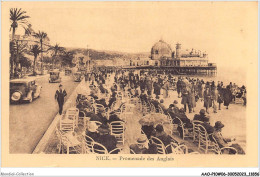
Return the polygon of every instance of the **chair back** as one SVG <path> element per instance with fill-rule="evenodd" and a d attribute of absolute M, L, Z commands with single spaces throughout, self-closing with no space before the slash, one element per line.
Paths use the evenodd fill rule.
<path fill-rule="evenodd" d="M 93 144 L 92 143 L 96 142 L 89 136 L 85 135 L 84 138 L 85 136 L 85 149 L 86 151 L 84 152 L 88 153 L 92 153 L 92 146 Z"/>
<path fill-rule="evenodd" d="M 168 112 L 167 115 L 167 120 L 170 122 L 168 123 L 173 123 L 171 116 Z M 177 129 L 177 128 L 176 127 L 176 129 Z"/>
<path fill-rule="evenodd" d="M 121 113 L 125 113 L 126 111 L 126 107 L 125 103 L 123 103 L 120 108 Z"/>
<path fill-rule="evenodd" d="M 156 109 L 153 103 L 150 103 L 150 111 L 154 113 L 156 113 Z"/>
<path fill-rule="evenodd" d="M 125 129 L 125 123 L 122 121 L 114 121 L 110 123 L 110 127 L 111 135 L 118 134 L 123 134 Z"/>
<path fill-rule="evenodd" d="M 151 135 L 151 139 L 150 137 L 152 143 L 156 145 L 157 149 L 157 154 L 166 154 L 165 147 L 162 141 L 156 137 L 152 136 Z"/>
<path fill-rule="evenodd" d="M 108 154 L 108 152 L 106 148 L 106 147 L 101 144 L 96 142 L 92 142 L 92 153 L 97 154 Z"/>
<path fill-rule="evenodd" d="M 160 114 L 164 114 L 164 112 L 162 108 L 158 105 L 158 111 Z"/>
<path fill-rule="evenodd" d="M 76 117 L 75 115 L 64 115 L 64 117 L 62 116 L 60 120 L 60 130 L 63 131 L 74 131 L 75 127 L 75 123 Z"/>
<path fill-rule="evenodd" d="M 205 127 L 200 124 L 198 124 L 199 136 L 200 141 L 204 142 L 208 142 L 209 140 L 208 134 L 205 128 Z"/>
<path fill-rule="evenodd" d="M 122 121 L 114 121 L 112 122 L 111 122 L 109 126 L 110 126 L 110 134 L 114 136 L 115 136 L 115 139 L 116 137 L 118 143 L 123 143 L 124 145 L 125 129 L 125 123 Z"/>
<path fill-rule="evenodd" d="M 78 115 L 79 113 L 79 109 L 75 107 L 70 107 L 72 108 L 68 108 L 66 111 L 66 114 L 69 115 Z"/>
<path fill-rule="evenodd" d="M 198 125 L 200 125 L 204 122 L 195 120 L 193 122 L 192 120 L 193 128 L 193 132 L 194 138 L 193 136 L 193 141 L 197 141 L 196 140 L 198 141 L 199 137 L 199 131 L 200 129 Z"/>

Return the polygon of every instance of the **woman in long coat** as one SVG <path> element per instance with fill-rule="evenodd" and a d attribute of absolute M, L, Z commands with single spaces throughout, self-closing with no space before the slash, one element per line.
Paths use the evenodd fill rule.
<path fill-rule="evenodd" d="M 204 107 L 206 108 L 206 112 L 209 113 L 208 110 L 211 106 L 212 107 L 211 93 L 210 92 L 209 87 L 206 87 L 206 88 L 203 95 L 204 95 Z"/>
<path fill-rule="evenodd" d="M 189 95 L 189 100 L 190 106 L 193 111 L 194 112 L 195 112 L 194 109 L 195 106 L 196 108 L 195 94 L 195 87 L 193 83 L 192 83 Z"/>
<path fill-rule="evenodd" d="M 217 101 L 219 104 L 219 110 L 221 110 L 221 104 L 222 104 L 224 99 L 223 96 L 223 89 L 224 88 L 220 87 L 216 90 L 218 90 L 218 96 Z"/>
<path fill-rule="evenodd" d="M 170 81 L 166 80 L 163 85 L 162 87 L 163 91 L 163 96 L 164 98 L 168 98 L 169 86 L 170 88 L 169 83 L 169 82 Z"/>
<path fill-rule="evenodd" d="M 158 82 L 154 82 L 153 86 L 154 88 L 154 94 L 155 94 L 157 99 L 159 99 L 159 95 L 162 94 L 160 92 L 161 88 Z"/>
<path fill-rule="evenodd" d="M 227 110 L 230 103 L 232 100 L 232 93 L 230 89 L 230 88 L 229 84 L 226 88 L 226 90 L 225 88 L 223 93 L 224 103 L 224 107 L 225 105 Z"/>
<path fill-rule="evenodd" d="M 184 106 L 184 110 L 186 113 L 187 107 L 188 104 L 189 112 L 191 112 L 191 109 L 189 101 L 189 89 L 187 88 L 188 86 L 187 87 L 183 87 L 182 90 L 182 97 L 181 104 L 185 105 Z"/>
<path fill-rule="evenodd" d="M 215 86 L 213 86 L 211 92 L 211 96 L 212 100 L 213 108 L 214 113 L 217 113 L 217 108 L 216 104 L 218 100 L 218 95 L 219 95 L 218 91 Z"/>

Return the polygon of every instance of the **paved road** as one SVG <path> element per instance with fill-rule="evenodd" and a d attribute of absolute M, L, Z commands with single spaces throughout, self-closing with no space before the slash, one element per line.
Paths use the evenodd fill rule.
<path fill-rule="evenodd" d="M 35 100 L 31 103 L 27 103 L 16 105 L 10 105 L 9 134 L 9 153 L 32 153 L 34 149 L 42 137 L 54 118 L 58 111 L 58 105 L 56 101 L 55 103 L 54 96 L 56 90 L 57 90 L 59 83 L 48 83 L 48 76 L 42 76 L 35 81 L 42 86 L 41 96 Z M 62 76 L 62 83 L 64 87 L 68 94 L 67 99 L 72 92 L 78 84 L 77 82 L 74 82 L 72 76 Z"/>

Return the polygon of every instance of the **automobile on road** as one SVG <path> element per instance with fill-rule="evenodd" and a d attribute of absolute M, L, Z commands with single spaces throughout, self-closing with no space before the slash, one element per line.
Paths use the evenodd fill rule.
<path fill-rule="evenodd" d="M 23 79 L 15 79 L 10 81 L 10 102 L 12 103 L 25 101 L 28 102 L 32 102 L 32 101 L 40 96 L 40 94 L 42 86 L 41 86 L 37 84 L 36 83 L 35 79 L 31 78 L 25 78 Z"/>
<path fill-rule="evenodd" d="M 60 71 L 50 71 L 49 83 L 60 83 L 61 82 Z"/>

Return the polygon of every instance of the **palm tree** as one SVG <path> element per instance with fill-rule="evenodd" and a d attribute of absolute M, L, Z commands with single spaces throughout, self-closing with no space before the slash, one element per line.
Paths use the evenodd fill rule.
<path fill-rule="evenodd" d="M 47 34 L 48 33 L 46 33 L 42 31 L 38 31 L 38 33 L 33 34 L 34 37 L 38 39 L 39 39 L 41 50 L 41 71 L 43 68 L 43 42 L 45 41 L 49 41 Z"/>
<path fill-rule="evenodd" d="M 61 56 L 62 62 L 60 63 L 64 66 L 72 66 L 72 61 L 74 57 L 75 52 L 71 51 L 64 51 L 62 55 Z"/>
<path fill-rule="evenodd" d="M 31 17 L 28 16 L 24 14 L 26 14 L 26 11 L 22 11 L 22 9 L 21 8 L 17 9 L 19 8 L 11 8 L 10 11 L 10 19 L 11 23 L 12 35 L 12 40 L 14 39 L 16 28 L 17 28 L 19 24 L 20 24 L 25 30 L 28 23 L 26 19 Z"/>
<path fill-rule="evenodd" d="M 15 8 L 11 8 L 10 11 L 10 17 L 11 25 L 10 30 L 12 30 L 12 42 L 9 44 L 12 46 L 15 44 L 13 43 L 15 35 L 16 28 L 18 28 L 19 23 L 25 30 L 27 25 L 27 21 L 26 19 L 30 18 L 29 16 L 25 15 L 26 13 L 26 11 L 22 11 L 21 7 L 20 9 Z M 14 50 L 10 50 L 11 56 L 10 60 L 11 62 L 11 76 L 13 76 L 14 70 L 14 61 L 15 63 L 14 54 Z"/>
<path fill-rule="evenodd" d="M 34 55 L 33 70 L 33 75 L 36 75 L 36 61 L 38 56 L 41 52 L 41 51 L 40 47 L 36 44 L 37 45 L 33 45 L 31 48 L 30 53 Z"/>
<path fill-rule="evenodd" d="M 60 45 L 56 43 L 55 46 L 51 46 L 48 50 L 51 50 L 53 53 L 52 68 L 53 70 L 54 68 L 54 61 L 55 61 L 57 56 L 65 51 L 65 48 L 60 46 L 58 46 Z"/>

